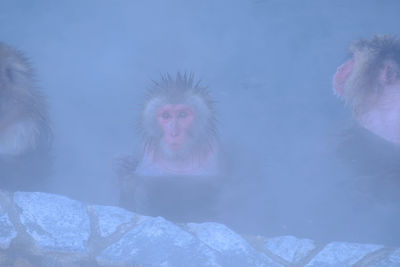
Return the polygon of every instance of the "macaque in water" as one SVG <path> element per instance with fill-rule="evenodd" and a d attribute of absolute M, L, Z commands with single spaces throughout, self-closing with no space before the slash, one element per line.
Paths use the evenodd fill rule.
<path fill-rule="evenodd" d="M 40 183 L 47 176 L 50 169 L 49 154 L 52 137 L 47 112 L 47 108 L 43 97 L 39 92 L 35 85 L 34 73 L 27 60 L 20 52 L 4 44 L 0 43 L 0 188 L 10 190 L 37 190 Z"/>
<path fill-rule="evenodd" d="M 351 58 L 339 67 L 333 79 L 334 92 L 352 109 L 357 126 L 349 129 L 343 133 L 342 139 L 336 150 L 341 163 L 339 171 L 348 170 L 346 181 L 341 184 L 339 195 L 346 196 L 347 215 L 340 214 L 335 217 L 344 219 L 343 226 L 347 228 L 347 232 L 356 237 L 356 241 L 382 243 L 400 246 L 400 234 L 398 227 L 400 220 L 400 199 L 399 195 L 400 185 L 400 73 L 400 41 L 392 36 L 376 36 L 369 40 L 357 40 L 350 48 Z M 346 210 L 344 206 L 340 208 L 341 212 Z"/>
<path fill-rule="evenodd" d="M 201 219 L 200 216 L 208 216 L 211 212 L 221 187 L 219 146 L 216 134 L 215 114 L 213 102 L 207 90 L 201 86 L 199 82 L 195 83 L 193 75 L 179 74 L 174 78 L 169 75 L 163 76 L 159 82 L 155 82 L 149 93 L 142 110 L 140 128 L 143 138 L 143 153 L 137 160 L 134 155 L 119 160 L 118 174 L 122 183 L 121 198 L 121 205 L 145 214 L 163 216 L 176 221 Z"/>
<path fill-rule="evenodd" d="M 338 68 L 333 80 L 334 92 L 349 105 L 353 109 L 354 116 L 360 125 L 371 132 L 390 142 L 400 144 L 400 41 L 394 37 L 388 36 L 377 36 L 369 40 L 361 40 L 354 43 L 351 47 L 351 58 Z"/>

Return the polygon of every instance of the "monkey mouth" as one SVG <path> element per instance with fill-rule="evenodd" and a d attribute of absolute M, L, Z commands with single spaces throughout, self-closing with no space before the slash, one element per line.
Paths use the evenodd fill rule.
<path fill-rule="evenodd" d="M 345 83 L 345 81 L 340 81 L 334 80 L 333 83 L 333 89 L 334 93 L 338 96 L 341 96 L 343 94 Z"/>
<path fill-rule="evenodd" d="M 173 143 L 170 143 L 169 145 L 170 149 L 176 151 L 181 150 L 182 146 L 182 144 L 177 142 Z"/>

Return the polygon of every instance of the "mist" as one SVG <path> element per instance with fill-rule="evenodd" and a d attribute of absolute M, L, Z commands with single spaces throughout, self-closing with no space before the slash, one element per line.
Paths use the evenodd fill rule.
<path fill-rule="evenodd" d="M 332 89 L 332 77 L 337 67 L 347 59 L 349 43 L 358 38 L 369 38 L 376 34 L 400 34 L 398 14 L 400 3 L 394 0 L 335 1 L 319 0 L 292 1 L 286 0 L 260 0 L 206 1 L 160 0 L 139 1 L 117 0 L 57 1 L 4 0 L 0 2 L 0 41 L 17 48 L 26 54 L 35 70 L 39 88 L 47 96 L 54 133 L 54 170 L 47 187 L 48 191 L 91 203 L 110 205 L 118 205 L 119 187 L 112 167 L 114 158 L 121 154 L 139 152 L 141 139 L 135 128 L 146 90 L 154 79 L 165 73 L 192 72 L 207 86 L 216 102 L 219 136 L 232 167 L 235 183 L 226 199 L 221 221 L 236 230 L 245 234 L 293 235 L 321 240 L 383 243 L 400 245 L 400 235 L 383 229 L 389 224 L 400 220 L 400 214 L 392 214 L 389 208 L 373 204 L 363 204 L 363 208 L 372 210 L 359 216 L 348 205 L 351 188 L 344 190 L 351 175 L 339 162 L 335 153 L 340 134 L 351 122 L 351 113 L 334 95 Z"/>

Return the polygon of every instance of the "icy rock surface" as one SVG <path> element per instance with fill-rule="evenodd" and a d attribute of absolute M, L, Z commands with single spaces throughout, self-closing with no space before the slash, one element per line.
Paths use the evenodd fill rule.
<path fill-rule="evenodd" d="M 125 225 L 133 222 L 135 217 L 133 213 L 127 211 L 121 208 L 109 206 L 91 206 L 97 216 L 98 220 L 98 226 L 100 233 L 101 237 L 105 237 L 109 236 L 117 231 L 117 230 L 121 225 Z"/>
<path fill-rule="evenodd" d="M 394 266 L 392 267 L 399 266 L 400 266 L 400 249 L 396 249 L 395 251 L 389 254 L 389 256 L 381 258 L 380 260 L 373 264 L 371 264 L 371 266 L 376 267 L 388 267 Z"/>
<path fill-rule="evenodd" d="M 176 224 L 159 217 L 142 216 L 117 207 L 90 205 L 61 196 L 45 193 L 37 193 L 17 192 L 13 194 L 0 192 L 0 266 L 21 266 L 22 261 L 27 266 L 111 266 L 188 266 L 225 266 L 229 267 L 264 266 L 315 266 L 322 267 L 326 266 L 383 267 L 400 266 L 400 249 L 380 245 L 337 242 L 323 244 L 307 239 L 301 239 L 291 236 L 285 236 L 270 238 L 259 236 L 253 237 L 243 236 L 218 223 L 197 223 Z"/>
<path fill-rule="evenodd" d="M 90 234 L 90 226 L 89 219 L 85 205 L 77 201 L 61 196 L 37 192 L 33 193 L 21 192 L 14 193 L 14 200 L 17 206 L 22 209 L 20 218 L 27 231 L 42 248 L 64 251 L 71 251 L 84 252 L 86 249 L 86 243 Z"/>
<path fill-rule="evenodd" d="M 271 252 L 276 255 L 291 263 L 296 264 L 305 259 L 316 247 L 313 241 L 308 239 L 298 239 L 292 236 L 283 236 L 269 239 L 265 242 L 264 247 Z"/>
<path fill-rule="evenodd" d="M 307 267 L 334 266 L 351 266 L 369 254 L 374 252 L 384 246 L 376 245 L 360 244 L 332 242 L 326 246 L 321 252 L 316 255 L 310 263 L 306 265 Z"/>
<path fill-rule="evenodd" d="M 279 264 L 275 263 L 268 257 L 255 249 L 251 246 L 239 235 L 228 228 L 224 225 L 216 223 L 205 223 L 199 224 L 189 223 L 187 226 L 188 230 L 194 234 L 201 241 L 211 248 L 223 255 L 220 260 L 222 266 L 282 266 Z"/>
<path fill-rule="evenodd" d="M 108 247 L 98 258 L 99 261 L 104 263 L 117 262 L 127 264 L 139 264 L 161 266 L 221 266 L 216 263 L 217 253 L 198 240 L 192 235 L 174 224 L 160 217 L 148 218 L 126 234 L 122 239 Z"/>
<path fill-rule="evenodd" d="M 3 249 L 7 249 L 9 246 L 12 240 L 16 237 L 17 233 L 13 225 L 10 220 L 8 215 L 5 211 L 0 204 L 0 248 Z"/>

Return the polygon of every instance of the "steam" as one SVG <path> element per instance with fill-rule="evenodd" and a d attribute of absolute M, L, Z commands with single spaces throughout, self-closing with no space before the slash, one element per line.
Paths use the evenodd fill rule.
<path fill-rule="evenodd" d="M 331 78 L 337 66 L 344 61 L 348 45 L 354 38 L 371 36 L 378 33 L 398 34 L 398 1 L 391 0 L 379 5 L 374 0 L 342 2 L 313 0 L 297 2 L 287 0 L 241 1 L 205 1 L 161 0 L 139 1 L 118 0 L 114 1 L 99 0 L 54 2 L 49 0 L 35 1 L 9 1 L 0 1 L 0 35 L 3 41 L 24 51 L 30 58 L 37 73 L 40 86 L 48 97 L 55 133 L 55 170 L 50 182 L 50 191 L 93 203 L 116 205 L 118 201 L 118 184 L 112 170 L 112 159 L 120 153 L 140 152 L 140 138 L 135 128 L 147 86 L 162 73 L 190 70 L 201 78 L 216 100 L 219 134 L 232 166 L 232 185 L 224 200 L 231 206 L 223 209 L 223 222 L 244 233 L 274 235 L 289 234 L 321 240 L 341 240 L 375 242 L 385 242 L 385 236 L 354 236 L 343 223 L 343 216 L 354 219 L 355 226 L 361 219 L 350 212 L 340 212 L 349 200 L 342 190 L 346 183 L 346 171 L 337 161 L 335 150 L 341 130 L 345 128 L 351 113 L 332 95 Z M 378 212 L 362 219 L 375 221 L 374 228 L 381 227 Z M 314 221 L 320 218 L 331 222 L 324 227 Z"/>

